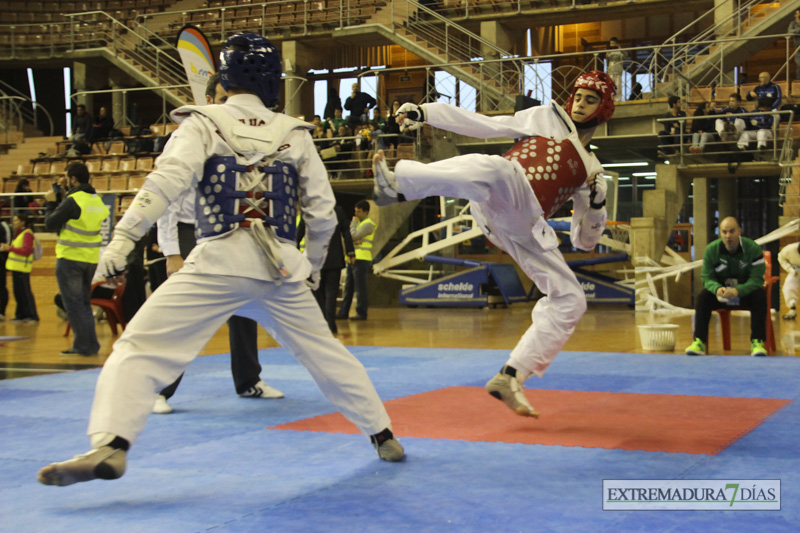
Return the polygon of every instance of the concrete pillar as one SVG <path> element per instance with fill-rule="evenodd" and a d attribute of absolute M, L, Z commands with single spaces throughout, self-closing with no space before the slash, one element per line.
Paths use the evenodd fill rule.
<path fill-rule="evenodd" d="M 633 217 L 631 220 L 631 226 L 629 238 L 631 247 L 631 260 L 636 270 L 635 277 L 637 288 L 636 300 L 637 304 L 637 310 L 642 310 L 643 306 L 639 303 L 644 301 L 642 293 L 649 294 L 650 290 L 645 282 L 646 278 L 646 274 L 637 268 L 639 266 L 649 266 L 649 262 L 645 258 L 654 258 L 656 254 L 655 247 L 655 219 L 651 217 Z"/>
<path fill-rule="evenodd" d="M 713 235 L 713 227 L 712 212 L 710 207 L 709 182 L 707 178 L 695 178 L 693 182 L 693 215 L 694 221 L 693 230 L 694 260 L 702 259 L 705 250 Z M 695 271 L 694 283 L 695 295 L 702 289 L 702 282 L 698 271 Z"/>
<path fill-rule="evenodd" d="M 72 68 L 73 76 L 73 93 L 88 90 L 90 90 L 91 84 L 89 73 L 90 70 L 87 64 L 79 61 L 75 61 Z M 82 104 L 86 106 L 87 112 L 92 113 L 93 105 L 93 99 L 92 95 L 83 95 L 73 100 L 71 106 L 73 109 L 78 104 Z"/>
<path fill-rule="evenodd" d="M 725 178 L 717 180 L 717 196 L 719 216 L 719 221 L 729 216 L 736 216 L 737 210 L 738 188 L 738 178 Z"/>
<path fill-rule="evenodd" d="M 284 84 L 282 100 L 285 104 L 285 114 L 295 117 L 304 116 L 306 120 L 310 120 L 313 115 L 313 104 L 314 92 L 313 85 L 296 78 L 304 78 L 307 72 L 306 65 L 312 64 L 311 59 L 313 51 L 298 41 L 283 41 L 282 49 L 283 70 L 287 77 Z"/>

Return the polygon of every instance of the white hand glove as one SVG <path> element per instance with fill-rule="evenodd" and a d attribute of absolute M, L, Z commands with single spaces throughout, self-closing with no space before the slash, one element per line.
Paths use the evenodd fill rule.
<path fill-rule="evenodd" d="M 117 233 L 115 233 L 111 241 L 102 254 L 97 269 L 99 273 L 108 279 L 113 279 L 123 274 L 127 268 L 127 258 L 136 244 L 129 239 Z"/>
<path fill-rule="evenodd" d="M 320 280 L 320 272 L 313 272 L 305 281 L 306 285 L 313 291 L 315 291 L 319 288 Z"/>
<path fill-rule="evenodd" d="M 422 128 L 425 118 L 423 108 L 413 103 L 404 103 L 395 114 L 396 117 L 404 113 L 407 115 L 404 121 L 400 126 L 402 131 L 414 131 Z"/>
<path fill-rule="evenodd" d="M 602 206 L 605 201 L 608 187 L 606 179 L 601 172 L 594 176 L 596 177 L 594 183 L 591 187 L 590 198 L 590 204 L 593 206 Z"/>

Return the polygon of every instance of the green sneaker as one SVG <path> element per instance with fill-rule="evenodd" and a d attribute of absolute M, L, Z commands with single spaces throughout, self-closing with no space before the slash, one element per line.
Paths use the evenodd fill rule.
<path fill-rule="evenodd" d="M 702 340 L 698 338 L 695 338 L 693 343 L 688 347 L 685 350 L 686 355 L 694 356 L 699 355 L 706 355 L 706 347 Z"/>
<path fill-rule="evenodd" d="M 766 348 L 764 346 L 764 341 L 757 339 L 753 339 L 751 342 L 751 356 L 766 356 L 767 354 Z"/>

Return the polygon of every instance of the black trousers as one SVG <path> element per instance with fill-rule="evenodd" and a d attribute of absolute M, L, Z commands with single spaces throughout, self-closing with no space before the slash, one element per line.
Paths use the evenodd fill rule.
<path fill-rule="evenodd" d="M 6 262 L 8 258 L 8 252 L 0 252 L 0 280 L 3 282 L 0 285 L 0 315 L 6 315 L 6 309 L 9 302 L 9 293 L 7 287 L 7 283 Z"/>
<path fill-rule="evenodd" d="M 336 318 L 336 301 L 339 288 L 341 273 L 341 268 L 333 268 L 329 269 L 322 269 L 320 273 L 320 281 L 319 288 L 313 292 L 332 333 L 337 333 Z"/>
<path fill-rule="evenodd" d="M 766 316 L 767 310 L 765 290 L 759 289 L 740 299 L 739 305 L 750 310 L 751 339 L 766 340 Z M 707 344 L 708 338 L 708 326 L 713 310 L 727 307 L 727 305 L 718 301 L 715 295 L 705 289 L 697 297 L 694 327 L 694 337 L 700 339 Z"/>
<path fill-rule="evenodd" d="M 35 300 L 32 291 L 30 281 L 30 273 L 25 273 L 16 271 L 12 271 L 12 284 L 14 296 L 16 303 L 16 307 L 15 318 L 19 320 L 28 319 L 39 320 Z"/>

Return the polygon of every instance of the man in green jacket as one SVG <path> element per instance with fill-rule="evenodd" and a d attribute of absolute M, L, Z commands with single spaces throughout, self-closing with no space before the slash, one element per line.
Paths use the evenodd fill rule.
<path fill-rule="evenodd" d="M 734 305 L 743 306 L 751 311 L 751 356 L 766 356 L 764 344 L 766 336 L 766 297 L 763 289 L 765 266 L 762 249 L 754 240 L 741 236 L 741 228 L 734 217 L 726 217 L 719 225 L 720 238 L 710 243 L 706 248 L 703 260 L 702 279 L 704 288 L 697 297 L 694 327 L 694 342 L 684 351 L 688 355 L 701 355 L 706 353 L 706 345 L 708 337 L 708 324 L 713 310 Z"/>

